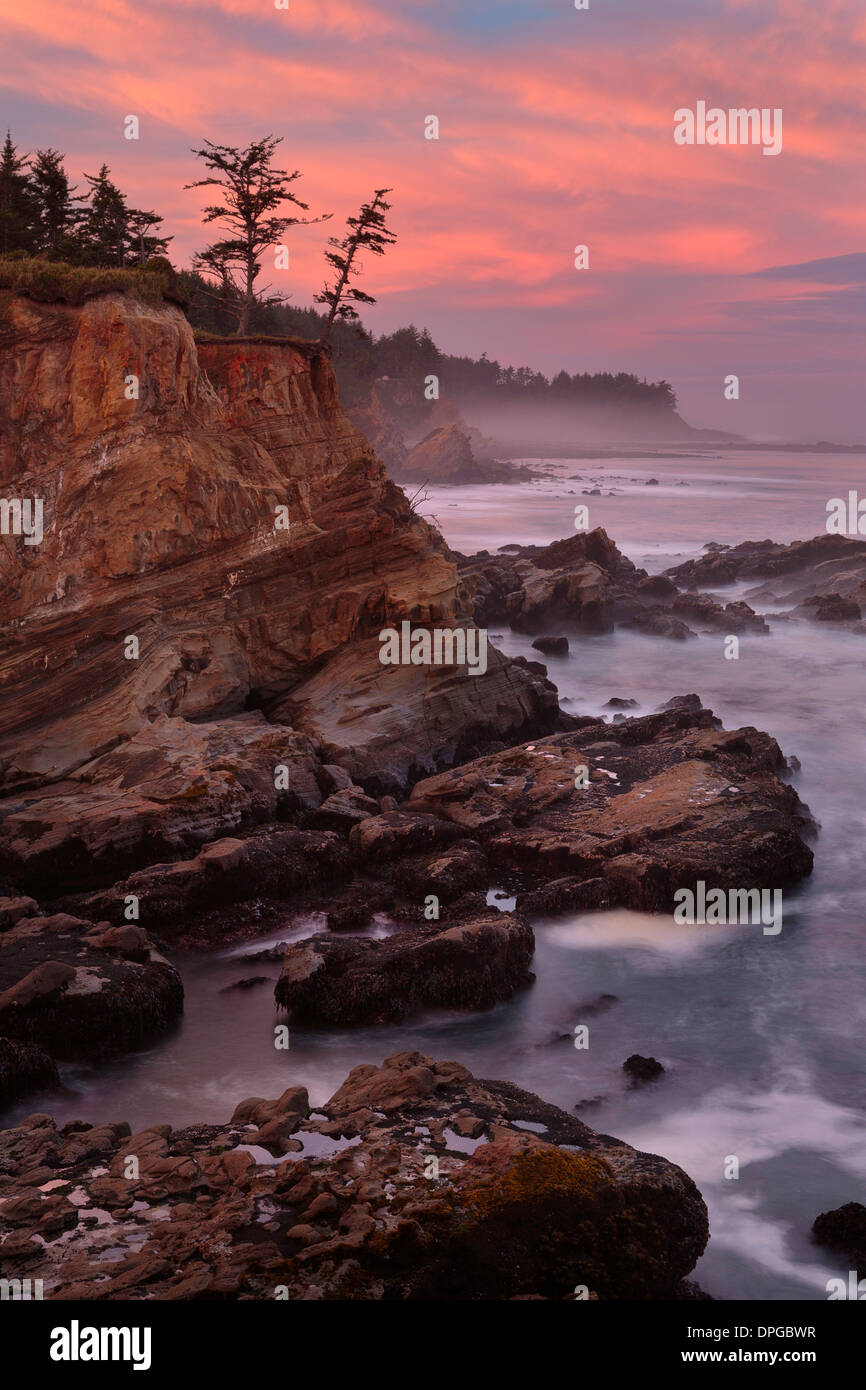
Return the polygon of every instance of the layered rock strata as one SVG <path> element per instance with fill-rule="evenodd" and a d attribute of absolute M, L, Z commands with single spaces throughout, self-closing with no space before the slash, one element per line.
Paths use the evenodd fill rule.
<path fill-rule="evenodd" d="M 364 640 L 395 621 L 453 625 L 465 621 L 454 566 L 437 534 L 415 514 L 340 406 L 329 360 L 309 344 L 249 340 L 196 343 L 180 310 L 107 294 L 74 309 L 7 296 L 0 308 L 0 485 L 5 496 L 44 500 L 44 539 L 36 546 L 13 534 L 0 541 L 0 585 L 4 618 L 0 644 L 0 785 L 11 791 L 66 779 L 164 718 L 199 724 L 273 706 L 338 657 L 357 642 L 357 672 L 375 683 L 384 673 Z M 548 714 L 539 680 L 517 667 L 508 682 L 486 675 L 447 692 L 444 742 L 458 743 L 465 723 L 490 723 L 499 737 Z M 416 704 L 438 703 L 428 672 L 415 667 Z"/>

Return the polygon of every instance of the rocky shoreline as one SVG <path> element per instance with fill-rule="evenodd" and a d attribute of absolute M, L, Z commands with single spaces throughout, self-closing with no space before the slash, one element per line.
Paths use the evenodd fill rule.
<path fill-rule="evenodd" d="M 328 931 L 266 953 L 284 964 L 274 997 L 289 1019 L 331 1027 L 398 1020 L 426 1008 L 485 1009 L 530 984 L 534 939 L 527 915 L 620 906 L 648 912 L 672 912 L 675 891 L 702 881 L 711 889 L 787 888 L 811 872 L 814 823 L 792 787 L 780 779 L 787 766 L 776 741 L 752 728 L 725 731 L 696 696 L 678 698 L 656 714 L 609 723 L 600 718 L 574 719 L 579 727 L 495 752 L 416 782 L 401 804 L 388 796 L 376 799 L 351 782 L 296 817 L 297 824 L 271 820 L 211 840 L 193 856 L 148 864 L 107 888 L 99 886 L 46 902 L 23 896 L 0 898 L 0 1037 L 43 1046 L 53 1057 L 95 1057 L 135 1047 L 174 1023 L 182 1008 L 182 984 L 170 960 L 172 946 L 209 946 L 262 934 L 263 910 L 312 909 L 325 914 Z M 396 930 L 381 941 L 342 934 L 368 924 L 375 912 L 390 914 Z M 503 913 L 487 906 L 486 893 L 496 881 L 514 890 L 517 911 Z M 20 819 L 12 812 L 2 829 L 20 836 Z M 60 826 L 51 826 L 54 855 L 61 853 Z M 28 844 L 17 867 L 29 883 Z M 125 919 L 132 901 L 146 928 Z"/>
<path fill-rule="evenodd" d="M 249 961 L 278 960 L 277 1017 L 324 1029 L 393 1023 L 428 1009 L 485 1010 L 532 986 L 533 917 L 617 907 L 669 914 L 678 888 L 788 889 L 811 872 L 813 819 L 785 778 L 789 768 L 774 738 L 751 727 L 726 731 L 697 695 L 677 695 L 650 716 L 566 714 L 543 662 L 506 658 L 491 645 L 483 674 L 457 667 L 383 666 L 378 659 L 382 625 L 494 627 L 546 634 L 555 655 L 571 637 L 626 628 L 681 642 L 699 632 L 766 634 L 768 620 L 743 600 L 725 604 L 696 586 L 794 570 L 826 596 L 809 566 L 860 556 L 810 543 L 789 565 L 780 549 L 718 554 L 654 578 L 634 566 L 601 529 L 543 546 L 459 556 L 417 515 L 341 408 L 327 354 L 311 343 L 195 342 L 182 313 L 104 294 L 75 309 L 11 300 L 0 350 L 0 463 L 12 487 L 46 496 L 46 539 L 36 554 L 3 542 L 0 584 L 7 616 L 0 652 L 0 1106 L 58 1083 L 57 1063 L 132 1052 L 177 1025 L 184 989 L 172 952 L 250 940 Z M 320 1113 L 295 1086 L 277 1101 L 244 1101 L 230 1125 L 130 1135 L 129 1124 L 63 1126 L 40 1114 L 0 1133 L 0 1273 L 44 1278 L 51 1297 L 273 1297 L 277 1283 L 302 1298 L 542 1297 L 677 1298 L 706 1241 L 706 1210 L 692 1182 L 670 1163 L 635 1152 L 503 1082 L 477 1082 L 463 1067 L 406 1053 L 356 1070 Z M 254 939 L 290 912 L 324 914 L 323 931 L 257 954 Z M 134 359 L 145 387 L 139 400 L 124 399 L 123 374 Z M 500 912 L 486 900 L 495 885 L 515 896 L 514 910 Z M 380 912 L 391 929 L 383 938 L 356 935 Z M 140 1177 L 126 1177 L 123 1156 L 137 1158 Z"/>
<path fill-rule="evenodd" d="M 305 1089 L 291 1086 L 278 1100 L 244 1099 L 224 1126 L 195 1126 L 179 1131 L 159 1125 L 133 1135 L 128 1124 L 91 1126 L 75 1121 L 58 1130 L 48 1115 L 36 1114 L 0 1134 L 0 1214 L 3 1276 L 42 1280 L 47 1299 L 293 1299 L 416 1300 L 491 1299 L 667 1299 L 699 1296 L 686 1279 L 708 1241 L 707 1209 L 689 1176 L 665 1159 L 635 1151 L 509 1084 L 477 1080 L 460 1064 L 400 1052 L 378 1067 L 358 1065 L 326 1105 L 311 1113 Z"/>

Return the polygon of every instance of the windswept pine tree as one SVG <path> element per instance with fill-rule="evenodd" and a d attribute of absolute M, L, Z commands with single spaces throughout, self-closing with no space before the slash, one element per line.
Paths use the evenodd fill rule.
<path fill-rule="evenodd" d="M 349 283 L 360 273 L 360 267 L 356 265 L 356 257 L 363 248 L 378 256 L 383 256 L 387 248 L 395 243 L 397 236 L 386 227 L 385 216 L 391 205 L 383 200 L 390 189 L 375 189 L 373 201 L 363 205 L 358 216 L 347 218 L 347 232 L 343 239 L 329 238 L 330 250 L 325 252 L 326 259 L 336 271 L 334 283 L 326 286 L 315 297 L 316 302 L 329 306 L 329 313 L 321 337 L 322 343 L 327 340 L 336 316 L 346 320 L 359 318 L 353 303 L 374 304 L 376 299 Z"/>
<path fill-rule="evenodd" d="M 221 201 L 203 209 L 204 224 L 220 223 L 227 235 L 192 258 L 194 267 L 213 279 L 217 288 L 216 298 L 236 313 L 238 334 L 247 334 L 255 305 L 281 303 L 288 296 L 268 293 L 269 287 L 257 288 L 263 253 L 270 246 L 276 246 L 290 226 L 325 221 L 331 214 L 313 218 L 279 215 L 277 210 L 287 202 L 306 212 L 310 206 L 297 197 L 292 186 L 300 176 L 300 171 L 287 172 L 273 167 L 274 152 L 283 139 L 267 136 L 243 148 L 215 144 L 206 140 L 204 148 L 192 150 L 213 173 L 184 187 L 214 187 L 221 190 Z"/>

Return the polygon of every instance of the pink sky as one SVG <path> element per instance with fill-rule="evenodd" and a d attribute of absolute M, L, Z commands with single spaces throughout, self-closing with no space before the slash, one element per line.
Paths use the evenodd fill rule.
<path fill-rule="evenodd" d="M 290 237 L 291 268 L 265 277 L 305 305 L 323 279 L 322 243 L 376 186 L 391 185 L 396 246 L 360 283 L 379 300 L 365 320 L 378 332 L 412 321 L 430 328 L 441 347 L 549 370 L 627 370 L 672 381 L 691 422 L 768 435 L 865 438 L 866 179 L 866 8 L 855 0 L 591 0 L 590 11 L 576 11 L 570 0 L 400 0 L 293 0 L 281 11 L 270 0 L 170 1 L 88 0 L 74 9 L 58 0 L 3 0 L 2 116 L 20 147 L 59 146 L 74 177 L 105 160 L 132 203 L 162 211 L 178 265 L 207 242 L 197 214 L 204 197 L 181 187 L 200 173 L 189 148 L 204 139 L 240 144 L 270 132 L 285 136 L 283 163 L 304 173 L 297 187 L 313 210 L 334 212 L 331 226 L 299 229 Z M 703 99 L 711 105 L 783 108 L 784 148 L 776 159 L 753 147 L 679 147 L 673 141 L 674 111 Z M 723 400 L 723 377 L 741 376 L 741 401 Z M 139 116 L 141 140 L 123 140 L 123 118 Z M 573 269 L 573 247 L 590 247 L 590 271 Z M 441 139 L 424 140 L 424 119 L 438 115 Z"/>

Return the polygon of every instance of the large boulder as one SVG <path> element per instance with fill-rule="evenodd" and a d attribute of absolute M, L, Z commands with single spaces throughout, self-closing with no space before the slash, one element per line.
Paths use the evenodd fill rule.
<path fill-rule="evenodd" d="M 381 940 L 320 935 L 288 947 L 274 993 L 277 1003 L 295 1022 L 339 1027 L 373 1023 L 392 1023 L 427 1008 L 484 1009 L 506 999 L 535 979 L 529 969 L 535 946 L 533 931 L 523 917 L 494 910 L 467 914 L 452 924 L 417 926 Z"/>
<path fill-rule="evenodd" d="M 183 989 L 178 971 L 159 952 L 143 928 L 130 924 L 120 930 L 60 913 L 45 917 L 27 917 L 0 936 L 0 1035 L 15 1042 L 35 1044 L 57 1058 L 99 1059 L 136 1048 L 168 1029 L 182 1011 Z"/>
<path fill-rule="evenodd" d="M 357 782 L 377 793 L 402 793 L 416 777 L 475 755 L 491 743 L 511 742 L 555 728 L 560 713 L 555 685 L 542 676 L 506 659 L 491 644 L 487 644 L 487 670 L 473 675 L 466 666 L 381 665 L 379 641 L 356 642 L 298 686 L 273 708 L 272 714 L 317 739 L 326 758 L 346 768 Z"/>
<path fill-rule="evenodd" d="M 319 785 L 320 759 L 310 738 L 269 723 L 258 710 L 213 723 L 196 723 L 160 715 L 126 741 L 52 785 L 13 794 L 0 801 L 0 863 L 17 882 L 41 893 L 61 893 L 107 881 L 145 859 L 182 853 L 245 826 L 296 810 L 310 811 L 324 800 Z"/>
<path fill-rule="evenodd" d="M 822 1213 L 815 1219 L 812 1229 L 817 1242 L 850 1260 L 861 1271 L 866 1265 L 866 1206 L 858 1202 L 848 1202 L 838 1208 Z"/>

